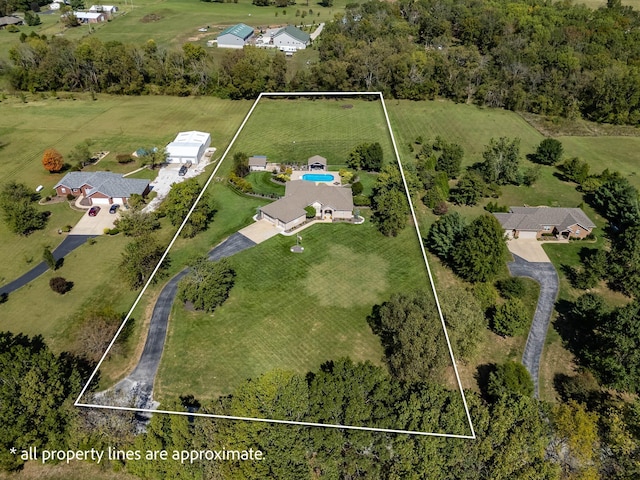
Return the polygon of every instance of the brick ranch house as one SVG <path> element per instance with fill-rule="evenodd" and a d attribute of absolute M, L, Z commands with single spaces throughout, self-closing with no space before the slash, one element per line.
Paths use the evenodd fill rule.
<path fill-rule="evenodd" d="M 54 187 L 58 196 L 66 196 L 70 194 L 76 197 L 83 195 L 90 205 L 97 205 L 126 204 L 131 195 L 136 194 L 143 196 L 147 195 L 150 190 L 150 181 L 145 179 L 133 179 L 125 178 L 119 174 L 108 172 L 99 171 L 97 172 L 71 172 L 64 176 Z"/>
<path fill-rule="evenodd" d="M 536 207 L 510 207 L 510 211 L 506 213 L 494 213 L 504 230 L 508 238 L 534 238 L 539 239 L 544 236 L 550 235 L 561 236 L 565 238 L 584 238 L 589 235 L 596 226 L 580 208 Z"/>
<path fill-rule="evenodd" d="M 312 206 L 316 211 L 316 217 L 325 219 L 344 220 L 353 220 L 353 202 L 351 189 L 320 184 L 316 184 L 307 181 L 299 180 L 285 183 L 285 196 L 278 200 L 259 209 L 257 220 L 264 219 L 288 231 L 306 220 L 305 207 Z"/>

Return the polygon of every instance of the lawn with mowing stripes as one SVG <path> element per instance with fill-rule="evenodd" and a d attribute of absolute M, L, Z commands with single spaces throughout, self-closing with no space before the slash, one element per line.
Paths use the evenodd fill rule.
<path fill-rule="evenodd" d="M 339 98 L 327 100 L 302 98 L 294 100 L 264 97 L 259 103 L 236 142 L 231 153 L 244 152 L 250 155 L 267 155 L 269 162 L 282 163 L 289 162 L 306 164 L 309 157 L 317 154 L 326 158 L 330 169 L 336 169 L 345 164 L 349 154 L 357 144 L 378 142 L 382 145 L 385 162 L 395 162 L 390 138 L 380 102 Z M 228 161 L 227 168 L 232 164 Z"/>
<path fill-rule="evenodd" d="M 156 391 L 161 402 L 189 392 L 200 399 L 209 399 L 221 394 L 229 394 L 241 382 L 275 368 L 294 370 L 301 373 L 316 369 L 324 361 L 347 356 L 355 360 L 368 360 L 380 365 L 383 355 L 379 339 L 371 331 L 366 319 L 374 305 L 387 300 L 392 293 L 421 289 L 430 292 L 430 287 L 414 229 L 408 227 L 396 238 L 383 237 L 369 220 L 362 225 L 338 224 L 316 225 L 302 232 L 304 253 L 295 255 L 288 250 L 296 238 L 278 236 L 230 258 L 237 273 L 236 283 L 227 302 L 213 314 L 189 311 L 178 302 L 174 306 L 170 329 L 156 385 Z M 439 321 L 433 327 L 435 341 L 445 342 Z"/>

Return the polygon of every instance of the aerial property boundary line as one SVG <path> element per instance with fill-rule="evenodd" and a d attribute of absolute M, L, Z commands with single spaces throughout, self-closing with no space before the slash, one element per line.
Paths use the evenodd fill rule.
<path fill-rule="evenodd" d="M 78 407 L 95 408 L 111 410 L 168 414 L 221 419 L 250 421 L 279 424 L 377 432 L 463 439 L 476 439 L 475 432 L 444 320 L 433 277 L 427 258 L 411 197 L 383 96 L 381 92 L 274 92 L 272 93 L 261 93 L 255 101 L 203 187 L 200 193 L 178 229 L 158 263 L 133 304 L 73 405 Z M 392 144 L 403 182 L 420 247 L 427 271 L 450 356 L 471 434 L 467 435 L 416 431 L 333 424 L 327 424 L 276 419 L 272 419 L 186 412 L 182 412 L 84 403 L 81 400 L 98 371 L 156 274 L 187 222 L 229 152 L 248 121 L 259 102 L 264 97 L 308 97 L 311 96 L 376 96 L 380 99 Z"/>

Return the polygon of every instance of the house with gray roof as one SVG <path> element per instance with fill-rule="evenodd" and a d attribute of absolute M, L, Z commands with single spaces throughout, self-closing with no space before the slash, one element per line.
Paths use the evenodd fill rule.
<path fill-rule="evenodd" d="M 310 35 L 294 26 L 289 25 L 279 30 L 273 37 L 273 45 L 282 51 L 287 52 L 294 52 L 301 49 L 305 49 L 310 43 Z"/>
<path fill-rule="evenodd" d="M 248 164 L 250 171 L 266 171 L 267 165 L 267 157 L 263 155 L 256 155 L 248 158 Z"/>
<path fill-rule="evenodd" d="M 589 235 L 596 226 L 580 208 L 548 207 L 510 207 L 510 211 L 506 213 L 496 213 L 492 214 L 498 219 L 508 238 L 540 238 L 544 236 L 561 236 L 565 238 L 584 238 Z"/>
<path fill-rule="evenodd" d="M 12 15 L 8 16 L 0 16 L 0 29 L 5 28 L 5 27 L 14 25 L 15 26 L 19 25 L 23 25 L 24 22 L 22 18 Z"/>
<path fill-rule="evenodd" d="M 221 48 L 234 48 L 239 49 L 244 47 L 254 36 L 254 29 L 246 24 L 241 23 L 227 28 L 220 33 L 217 38 L 217 45 Z"/>
<path fill-rule="evenodd" d="M 327 166 L 327 159 L 319 155 L 314 155 L 308 159 L 307 166 L 308 170 L 326 170 Z"/>
<path fill-rule="evenodd" d="M 59 196 L 66 196 L 70 194 L 76 197 L 82 194 L 90 205 L 97 205 L 126 204 L 131 195 L 136 194 L 144 196 L 150 192 L 149 180 L 143 179 L 132 179 L 123 177 L 122 175 L 110 172 L 99 171 L 97 172 L 71 172 L 65 175 L 54 187 Z"/>
<path fill-rule="evenodd" d="M 305 221 L 306 217 L 305 207 L 312 206 L 316 211 L 316 218 L 336 220 L 353 220 L 353 202 L 351 189 L 310 182 L 301 180 L 287 182 L 285 188 L 285 196 L 278 200 L 259 209 L 258 219 L 264 219 L 282 228 L 286 231 L 291 229 Z"/>

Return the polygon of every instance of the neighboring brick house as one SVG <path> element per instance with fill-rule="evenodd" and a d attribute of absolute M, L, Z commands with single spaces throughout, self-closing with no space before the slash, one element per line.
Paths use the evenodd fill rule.
<path fill-rule="evenodd" d="M 540 238 L 545 235 L 562 236 L 566 238 L 586 238 L 596 226 L 580 208 L 544 207 L 510 207 L 510 212 L 493 214 L 498 220 L 509 238 Z"/>
<path fill-rule="evenodd" d="M 149 180 L 143 179 L 130 179 L 116 173 L 97 171 L 99 172 L 70 172 L 57 183 L 54 188 L 59 196 L 66 196 L 70 194 L 76 197 L 82 195 L 87 199 L 90 205 L 95 205 L 126 204 L 131 195 L 136 194 L 144 196 L 149 193 L 150 189 Z"/>
<path fill-rule="evenodd" d="M 316 216 L 324 219 L 347 220 L 353 219 L 353 202 L 351 189 L 320 184 L 317 185 L 307 181 L 299 180 L 286 183 L 285 196 L 278 200 L 259 209 L 258 219 L 264 219 L 284 229 L 289 230 L 305 221 L 306 217 L 305 207 L 311 206 L 316 209 Z"/>

